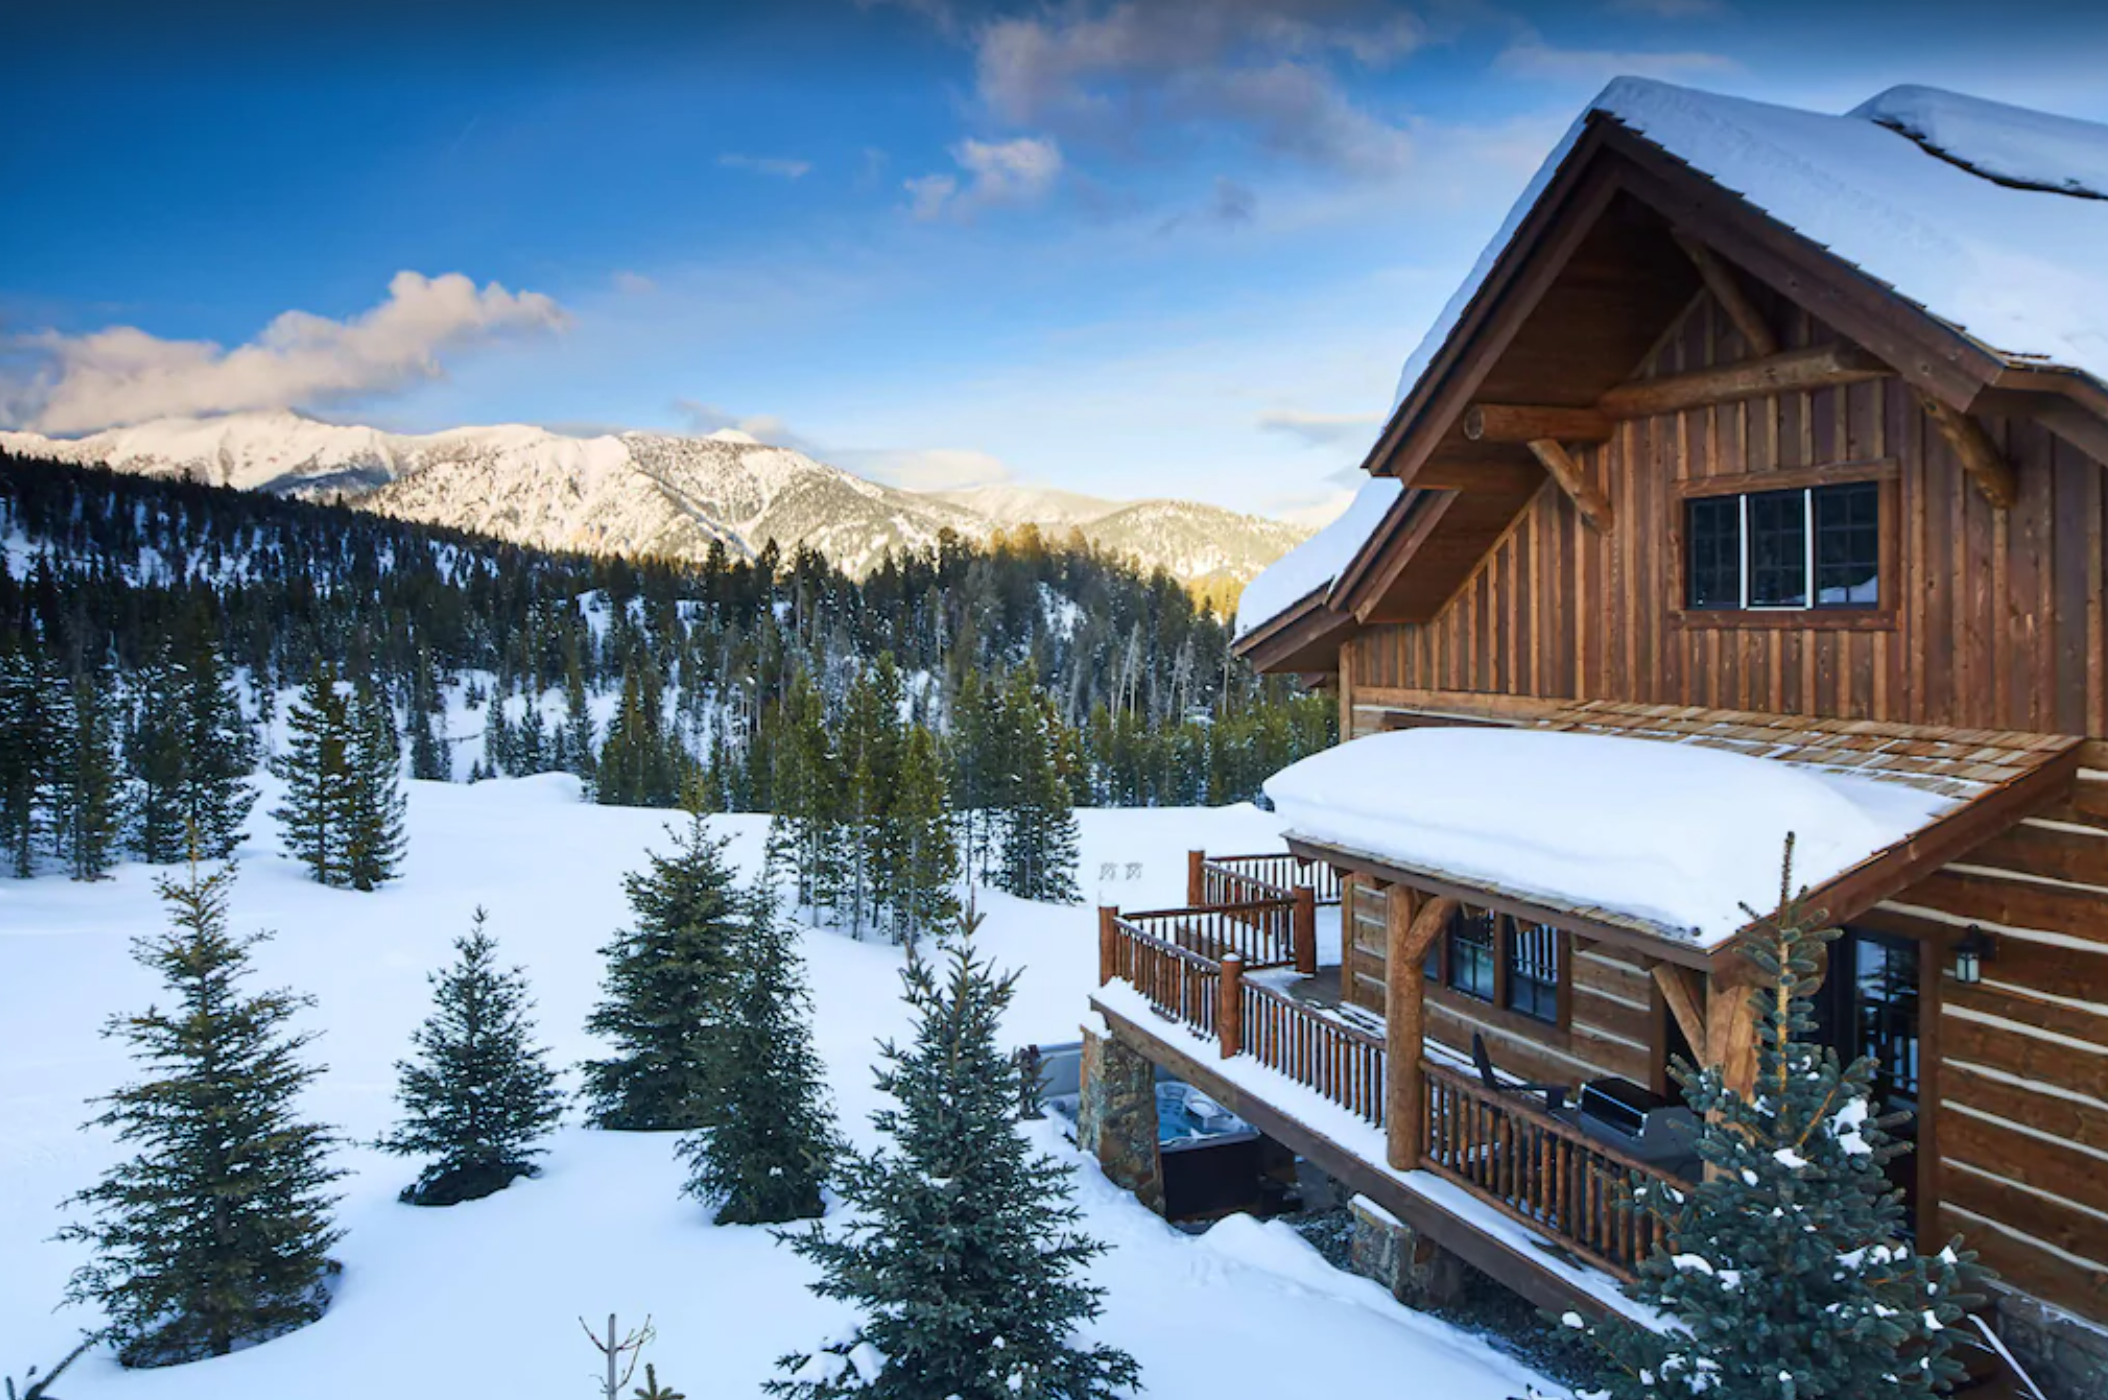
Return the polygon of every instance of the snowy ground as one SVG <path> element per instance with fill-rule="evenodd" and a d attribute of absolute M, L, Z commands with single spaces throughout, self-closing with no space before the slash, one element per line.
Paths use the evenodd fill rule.
<path fill-rule="evenodd" d="M 65 1400 L 477 1394 L 516 1398 L 588 1395 L 593 1356 L 574 1318 L 654 1318 L 660 1335 L 647 1357 L 696 1400 L 756 1395 L 776 1356 L 839 1331 L 848 1314 L 806 1292 L 809 1270 L 761 1230 L 713 1227 L 702 1208 L 681 1197 L 672 1136 L 600 1133 L 569 1125 L 551 1141 L 545 1177 L 453 1210 L 417 1210 L 394 1202 L 411 1164 L 347 1146 L 341 1291 L 322 1322 L 244 1353 L 158 1372 L 123 1373 L 104 1352 L 82 1359 L 59 1389 Z M 580 1025 L 598 990 L 598 948 L 626 917 L 620 877 L 665 836 L 666 813 L 580 805 L 569 778 L 555 776 L 473 785 L 412 784 L 406 878 L 373 895 L 321 890 L 280 857 L 261 817 L 233 900 L 236 927 L 278 931 L 258 952 L 258 986 L 287 984 L 317 997 L 307 1024 L 325 1031 L 315 1051 L 328 1065 L 309 1111 L 367 1140 L 390 1122 L 394 1062 L 426 1008 L 425 976 L 481 903 L 507 956 L 530 969 L 543 1033 L 567 1064 L 594 1052 Z M 1042 1146 L 1077 1162 L 1090 1229 L 1114 1247 L 1095 1275 L 1111 1292 L 1098 1334 L 1136 1353 L 1152 1398 L 1358 1394 L 1381 1376 L 1442 1400 L 1490 1400 L 1520 1394 L 1532 1377 L 1479 1342 L 1397 1306 L 1380 1287 L 1332 1270 L 1287 1227 L 1234 1217 L 1197 1238 L 1176 1232 L 1110 1185 L 1045 1124 Z M 96 1035 L 107 1014 L 146 1005 L 156 988 L 128 956 L 129 939 L 163 925 L 150 869 L 126 865 L 106 884 L 0 880 L 0 1373 L 53 1362 L 91 1317 L 54 1309 L 79 1250 L 50 1241 L 66 1194 L 89 1183 L 117 1154 L 103 1133 L 80 1131 L 88 1099 L 128 1076 L 123 1050 Z M 1182 902 L 1185 848 L 1276 849 L 1273 817 L 1242 809 L 1083 813 L 1085 896 L 1144 909 Z M 873 1039 L 902 1031 L 894 949 L 815 931 L 804 940 L 817 1007 L 818 1035 L 844 1125 L 867 1144 Z M 1019 1042 L 1073 1040 L 1096 970 L 1091 914 L 993 897 L 981 943 L 1005 965 L 1026 969 L 1009 1029 Z M 764 821 L 737 816 L 716 820 L 744 866 L 758 861 Z"/>

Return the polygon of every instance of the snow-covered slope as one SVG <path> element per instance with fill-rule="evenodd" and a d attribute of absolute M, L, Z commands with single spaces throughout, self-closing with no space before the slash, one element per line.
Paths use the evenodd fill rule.
<path fill-rule="evenodd" d="M 258 816 L 232 899 L 231 927 L 278 931 L 256 951 L 253 989 L 284 986 L 318 997 L 297 1026 L 323 1033 L 308 1054 L 329 1068 L 303 1100 L 308 1114 L 343 1131 L 342 1273 L 331 1310 L 318 1324 L 231 1355 L 155 1372 L 122 1372 L 105 1349 L 82 1358 L 56 1390 L 68 1400 L 227 1400 L 232 1397 L 362 1400 L 381 1395 L 485 1395 L 534 1400 L 589 1394 L 595 1360 L 574 1318 L 654 1320 L 659 1335 L 644 1357 L 690 1397 L 757 1397 L 778 1356 L 836 1335 L 849 1313 L 807 1291 L 813 1271 L 762 1228 L 714 1227 L 704 1206 L 682 1197 L 674 1134 L 591 1132 L 571 1119 L 550 1141 L 544 1176 L 462 1207 L 419 1211 L 394 1200 L 416 1168 L 368 1146 L 393 1119 L 394 1064 L 429 1003 L 425 977 L 482 904 L 505 961 L 528 969 L 540 1033 L 566 1068 L 605 1050 L 582 1030 L 603 970 L 595 950 L 629 918 L 621 877 L 666 843 L 668 813 L 582 804 L 567 777 L 460 785 L 409 783 L 409 852 L 404 879 L 369 895 L 320 888 L 277 854 L 268 819 Z M 1035 1145 L 1076 1166 L 1084 1227 L 1112 1248 L 1089 1268 L 1108 1305 L 1087 1333 L 1135 1352 L 1151 1399 L 1364 1394 L 1372 1376 L 1412 1376 L 1412 1393 L 1449 1400 L 1503 1400 L 1543 1381 L 1442 1322 L 1399 1306 L 1380 1285 L 1336 1271 L 1286 1225 L 1233 1216 L 1196 1237 L 1179 1233 L 1108 1182 L 1048 1121 L 1032 1125 Z M 143 1009 L 157 989 L 128 953 L 131 938 L 165 926 L 147 867 L 124 865 L 106 882 L 0 879 L 0 1373 L 51 1365 L 96 1318 L 80 1309 L 52 1310 L 82 1249 L 51 1236 L 73 1214 L 57 1205 L 126 1154 L 105 1129 L 79 1130 L 97 1096 L 134 1076 L 121 1046 L 97 1034 L 106 1016 Z M 814 995 L 813 1028 L 844 1131 L 871 1147 L 875 1042 L 907 1027 L 897 990 L 898 948 L 810 930 L 800 938 Z M 1082 883 L 1094 900 L 1153 907 L 1180 897 L 1186 848 L 1279 849 L 1273 817 L 1245 807 L 1082 812 Z M 1095 921 L 1088 908 L 1032 904 L 984 892 L 981 950 L 1022 977 L 1004 1029 L 1012 1043 L 1072 1041 L 1096 983 Z M 760 868 L 767 817 L 712 817 L 747 872 Z"/>
<path fill-rule="evenodd" d="M 1029 522 L 1056 536 L 1078 527 L 1094 542 L 1191 580 L 1216 574 L 1247 580 L 1304 535 L 1292 526 L 1187 502 L 1112 503 L 1052 489 L 1003 485 L 950 493 L 916 493 L 875 483 L 804 455 L 730 430 L 700 437 L 636 432 L 579 439 L 524 424 L 460 428 L 426 435 L 401 435 L 278 412 L 157 421 L 69 440 L 0 431 L 0 449 L 107 465 L 120 470 L 335 501 L 409 520 L 470 530 L 533 546 L 700 560 L 720 540 L 732 555 L 752 557 L 771 539 L 786 553 L 810 545 L 853 576 L 869 570 L 886 551 L 928 546 L 947 528 L 975 541 Z"/>

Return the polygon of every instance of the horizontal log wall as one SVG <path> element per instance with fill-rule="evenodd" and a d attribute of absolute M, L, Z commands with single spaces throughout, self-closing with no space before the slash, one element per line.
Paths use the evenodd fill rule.
<path fill-rule="evenodd" d="M 1364 629 L 1344 647 L 1348 686 L 1488 692 L 1551 698 L 1602 699 L 2108 736 L 2108 667 L 2104 662 L 2102 466 L 2030 421 L 1985 420 L 2019 472 L 2020 500 L 2006 513 L 1991 508 L 1900 380 L 1887 380 L 1795 393 L 1625 422 L 1607 444 L 1573 449 L 1614 505 L 1615 527 L 1605 535 L 1584 525 L 1569 498 L 1550 481 L 1434 622 Z M 1713 626 L 1675 612 L 1681 481 L 1886 459 L 1898 463 L 1888 538 L 1894 546 L 1894 613 L 1887 626 L 1819 626 Z M 1702 298 L 1658 351 L 1649 369 L 1666 374 L 1727 361 L 1738 347 L 1724 313 Z M 1790 345 L 1833 338 L 1822 325 L 1778 311 Z"/>
<path fill-rule="evenodd" d="M 1432 985 L 1425 990 L 1425 1012 L 1429 1037 L 1459 1055 L 1469 1056 L 1474 1031 L 1484 1036 L 1495 1064 L 1504 1071 L 1530 1081 L 1568 1083 L 1612 1075 L 1659 1087 L 1657 1038 L 1662 1012 L 1652 979 L 1633 954 L 1598 944 L 1577 950 L 1570 942 L 1566 958 L 1573 986 L 1569 1024 L 1564 1028 L 1538 1024 L 1465 995 Z M 1356 1004 L 1380 1012 L 1384 1007 L 1386 892 L 1355 881 L 1356 983 L 1351 998 Z"/>
<path fill-rule="evenodd" d="M 1996 950 L 1975 987 L 1957 984 L 1941 958 L 1938 1021 L 1929 1031 L 1938 1056 L 1928 1126 L 1937 1163 L 1938 1235 L 1959 1233 L 2014 1287 L 2095 1320 L 2108 1320 L 2108 744 L 2095 743 L 2074 799 L 2031 819 L 1879 907 L 1864 922 L 1943 946 L 1973 922 L 1997 936 Z"/>

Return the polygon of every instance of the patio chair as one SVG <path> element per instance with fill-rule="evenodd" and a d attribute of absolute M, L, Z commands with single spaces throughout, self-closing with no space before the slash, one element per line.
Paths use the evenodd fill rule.
<path fill-rule="evenodd" d="M 1479 1077 L 1486 1088 L 1497 1093 L 1530 1094 L 1543 1094 L 1545 1110 L 1556 1113 L 1563 1107 L 1568 1090 L 1566 1085 L 1504 1081 L 1496 1072 L 1481 1033 L 1473 1032 L 1472 1055 Z"/>

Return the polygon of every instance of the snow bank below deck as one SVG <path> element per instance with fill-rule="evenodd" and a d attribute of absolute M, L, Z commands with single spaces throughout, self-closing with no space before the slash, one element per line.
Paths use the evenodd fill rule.
<path fill-rule="evenodd" d="M 1919 789 L 1693 745 L 1551 731 L 1429 728 L 1370 736 L 1307 758 L 1275 775 L 1265 786 L 1290 833 L 1416 868 L 1434 869 L 1562 905 L 1605 908 L 1662 926 L 1707 947 L 1723 942 L 1747 922 L 1742 905 L 1768 912 L 1776 903 L 1782 846 L 1788 833 L 1796 835 L 1796 883 L 1817 885 L 1928 824 L 1952 802 Z"/>

